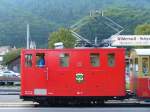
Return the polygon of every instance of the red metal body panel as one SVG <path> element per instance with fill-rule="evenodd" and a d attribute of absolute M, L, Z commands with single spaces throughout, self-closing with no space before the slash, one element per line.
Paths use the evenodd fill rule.
<path fill-rule="evenodd" d="M 125 49 L 119 48 L 102 48 L 98 49 L 67 49 L 45 50 L 22 50 L 21 59 L 21 73 L 22 77 L 21 82 L 21 96 L 125 96 Z M 45 59 L 46 65 L 42 68 L 38 68 L 35 63 L 36 63 L 36 53 L 45 53 Z M 68 53 L 70 57 L 69 60 L 69 66 L 67 67 L 62 67 L 60 66 L 59 57 L 61 53 Z M 100 55 L 100 66 L 96 67 L 93 67 L 90 62 L 90 53 L 99 53 Z M 32 54 L 33 59 L 32 60 L 32 67 L 25 67 L 25 54 Z M 108 66 L 108 54 L 109 54 L 114 52 L 115 56 L 115 66 L 112 67 Z M 79 83 L 76 80 L 76 73 L 80 73 L 84 74 L 84 78 L 83 82 Z"/>
<path fill-rule="evenodd" d="M 137 96 L 143 98 L 150 98 L 150 78 L 146 77 L 142 78 L 138 78 L 137 85 Z"/>

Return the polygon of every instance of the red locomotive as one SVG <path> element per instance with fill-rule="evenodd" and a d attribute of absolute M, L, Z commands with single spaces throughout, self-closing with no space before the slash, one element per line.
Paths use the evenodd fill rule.
<path fill-rule="evenodd" d="M 120 99 L 125 98 L 126 94 L 125 67 L 125 48 L 87 48 L 85 49 L 58 49 L 48 50 L 44 49 L 34 50 L 22 50 L 21 55 L 21 98 L 25 100 L 29 100 L 39 102 L 46 102 L 46 101 L 50 103 L 74 101 L 77 102 L 92 102 L 90 101 L 102 102 L 106 100 L 115 98 Z M 131 72 L 131 92 L 137 94 L 142 97 L 146 97 L 145 96 L 150 98 L 150 79 L 140 78 L 137 80 L 134 76 Z M 145 93 L 140 93 L 143 89 Z M 144 87 L 140 84 L 143 83 Z M 139 86 L 134 86 L 137 84 Z"/>

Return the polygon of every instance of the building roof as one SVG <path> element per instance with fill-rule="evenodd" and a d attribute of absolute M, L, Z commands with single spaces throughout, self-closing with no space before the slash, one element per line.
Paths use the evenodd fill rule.
<path fill-rule="evenodd" d="M 147 55 L 145 56 L 150 55 L 150 49 L 134 49 L 134 51 L 135 51 L 137 55 Z"/>

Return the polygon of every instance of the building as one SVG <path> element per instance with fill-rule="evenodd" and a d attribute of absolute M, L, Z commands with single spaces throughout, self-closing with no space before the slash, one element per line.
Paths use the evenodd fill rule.
<path fill-rule="evenodd" d="M 18 56 L 10 60 L 6 63 L 8 69 L 18 73 L 20 72 L 20 55 L 18 55 Z"/>

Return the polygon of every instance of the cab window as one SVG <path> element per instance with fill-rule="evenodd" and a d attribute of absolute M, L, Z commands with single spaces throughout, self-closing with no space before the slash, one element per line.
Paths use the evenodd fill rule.
<path fill-rule="evenodd" d="M 44 67 L 45 65 L 45 54 L 43 53 L 37 53 L 36 56 L 36 63 L 37 67 Z"/>
<path fill-rule="evenodd" d="M 32 67 L 32 54 L 26 54 L 25 57 L 25 66 L 28 67 Z"/>
<path fill-rule="evenodd" d="M 63 67 L 68 67 L 69 65 L 69 58 L 70 58 L 68 53 L 64 53 L 60 54 L 60 58 L 59 56 L 60 60 L 60 66 Z"/>
<path fill-rule="evenodd" d="M 90 62 L 93 67 L 97 67 L 100 66 L 100 57 L 99 53 L 91 53 L 90 56 Z"/>
<path fill-rule="evenodd" d="M 113 53 L 109 54 L 108 55 L 108 65 L 109 67 L 113 67 L 115 64 L 115 54 Z"/>

